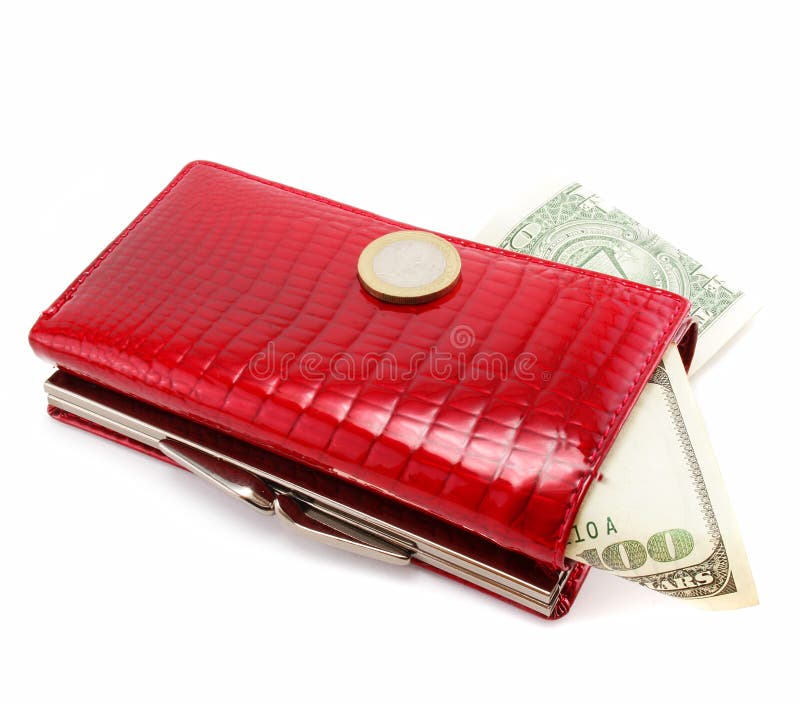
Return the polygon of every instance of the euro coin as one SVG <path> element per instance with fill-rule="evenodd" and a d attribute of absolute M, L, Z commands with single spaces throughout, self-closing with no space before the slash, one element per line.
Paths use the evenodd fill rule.
<path fill-rule="evenodd" d="M 373 296 L 384 301 L 401 304 L 418 304 L 432 301 L 451 291 L 458 282 L 461 270 L 461 261 L 457 250 L 452 244 L 443 238 L 428 232 L 413 230 L 402 230 L 381 236 L 369 243 L 362 251 L 358 261 L 358 277 L 363 287 Z"/>

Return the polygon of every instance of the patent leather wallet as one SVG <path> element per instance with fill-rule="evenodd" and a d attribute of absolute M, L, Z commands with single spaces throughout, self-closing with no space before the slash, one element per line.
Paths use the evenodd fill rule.
<path fill-rule="evenodd" d="M 190 163 L 42 314 L 29 335 L 34 350 L 59 368 L 46 384 L 50 415 L 191 470 L 265 513 L 274 513 L 308 534 L 335 545 L 396 564 L 417 563 L 442 572 L 550 618 L 562 616 L 570 607 L 589 569 L 564 559 L 565 545 L 577 510 L 643 387 L 670 343 L 678 343 L 688 366 L 694 341 L 688 301 L 669 292 L 451 237 L 462 263 L 459 283 L 438 300 L 412 305 L 382 302 L 363 287 L 356 272 L 360 252 L 376 237 L 411 226 L 212 163 Z"/>

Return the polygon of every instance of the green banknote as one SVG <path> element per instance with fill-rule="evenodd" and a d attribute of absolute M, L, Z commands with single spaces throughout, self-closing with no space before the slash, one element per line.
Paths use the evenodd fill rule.
<path fill-rule="evenodd" d="M 752 316 L 756 309 L 743 292 L 727 284 L 702 264 L 678 249 L 620 210 L 605 203 L 592 191 L 579 184 L 573 184 L 546 194 L 541 191 L 521 197 L 516 203 L 498 212 L 476 239 L 508 249 L 574 266 L 585 268 L 669 290 L 688 298 L 692 304 L 692 314 L 698 323 L 700 334 L 692 371 L 696 371 L 722 347 Z"/>
<path fill-rule="evenodd" d="M 565 555 L 659 592 L 711 609 L 732 609 L 756 604 L 758 600 L 745 549 L 702 420 L 677 350 L 673 344 L 641 395 L 602 466 L 602 480 L 593 483 L 573 524 Z M 743 326 L 756 310 L 745 293 L 725 283 L 713 272 L 583 186 L 574 184 L 561 188 L 541 188 L 499 211 L 475 239 L 525 254 L 600 272 L 672 291 L 689 299 L 700 331 L 692 371 L 699 369 Z"/>
<path fill-rule="evenodd" d="M 628 579 L 655 591 L 711 609 L 734 609 L 759 603 L 747 556 L 701 416 L 695 402 L 677 348 L 673 344 L 645 388 L 602 465 L 602 479 L 593 483 L 577 515 L 566 550 L 566 556 Z"/>

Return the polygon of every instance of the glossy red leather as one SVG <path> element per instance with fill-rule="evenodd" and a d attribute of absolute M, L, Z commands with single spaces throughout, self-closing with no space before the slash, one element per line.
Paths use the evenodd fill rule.
<path fill-rule="evenodd" d="M 382 303 L 363 291 L 356 277 L 357 255 L 370 240 L 395 229 L 419 229 L 205 161 L 190 164 L 42 315 L 29 336 L 35 351 L 65 370 L 405 504 L 551 565 L 561 565 L 569 528 L 590 483 L 644 384 L 688 314 L 688 301 L 665 291 L 452 238 L 462 258 L 462 279 L 457 289 L 438 301 L 413 307 Z M 476 361 L 500 353 L 511 368 L 516 359 L 536 360 L 525 374 L 475 373 Z M 406 378 L 386 378 L 365 362 L 372 354 L 395 360 L 397 370 L 416 370 Z M 435 365 L 430 350 L 451 360 L 449 375 Z M 287 364 L 269 373 L 268 357 Z"/>

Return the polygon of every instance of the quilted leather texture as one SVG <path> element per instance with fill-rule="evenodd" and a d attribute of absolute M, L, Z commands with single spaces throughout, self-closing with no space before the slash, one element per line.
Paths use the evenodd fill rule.
<path fill-rule="evenodd" d="M 29 337 L 36 352 L 66 370 L 400 502 L 550 564 L 561 565 L 569 528 L 592 478 L 644 384 L 688 313 L 688 301 L 667 292 L 452 238 L 462 259 L 462 281 L 447 297 L 417 307 L 382 303 L 364 292 L 355 275 L 359 252 L 375 237 L 397 229 L 419 229 L 211 163 L 195 161 L 184 170 L 40 317 Z M 499 356 L 507 362 L 504 372 L 479 362 Z M 518 359 L 527 359 L 525 375 L 510 371 Z M 381 373 L 375 358 L 390 360 L 392 371 Z"/>

